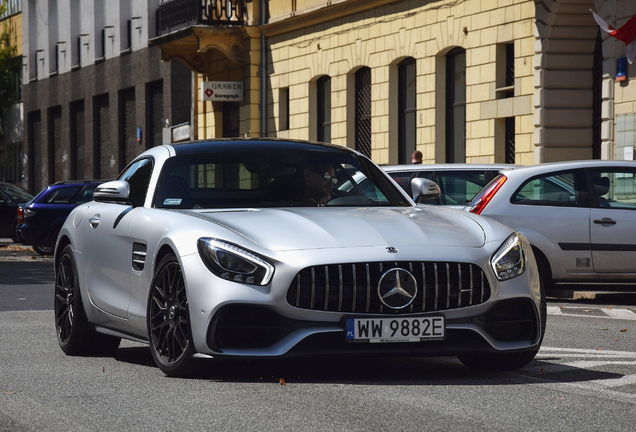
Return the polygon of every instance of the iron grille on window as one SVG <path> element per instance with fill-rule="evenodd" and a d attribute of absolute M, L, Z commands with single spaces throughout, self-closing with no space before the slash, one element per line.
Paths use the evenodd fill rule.
<path fill-rule="evenodd" d="M 62 125 L 62 113 L 61 106 L 57 106 L 49 109 L 48 128 L 49 152 L 48 158 L 49 162 L 49 183 L 53 183 L 57 181 L 68 179 L 68 173 L 64 173 L 63 170 L 65 163 L 64 161 L 66 154 L 62 141 L 61 133 Z"/>
<path fill-rule="evenodd" d="M 223 102 L 223 137 L 225 138 L 238 137 L 240 134 L 240 104 L 237 102 Z"/>
<path fill-rule="evenodd" d="M 151 133 L 149 137 L 148 147 L 152 147 L 160 145 L 163 143 L 164 112 L 163 99 L 163 81 L 161 80 L 149 84 L 149 113 L 150 129 Z"/>
<path fill-rule="evenodd" d="M 515 59 L 514 44 L 510 43 L 506 45 L 506 70 L 505 87 L 514 86 L 515 74 Z M 514 97 L 514 91 L 506 91 L 506 97 Z"/>
<path fill-rule="evenodd" d="M 290 305 L 304 309 L 352 313 L 397 314 L 431 312 L 466 307 L 479 304 L 488 300 L 490 296 L 490 287 L 484 272 L 480 267 L 474 264 L 453 262 L 406 262 L 389 262 L 333 264 L 306 268 L 300 271 L 290 285 L 287 294 L 287 300 Z M 407 269 L 416 279 L 418 291 L 411 305 L 403 309 L 394 310 L 383 306 L 377 292 L 378 283 L 384 273 L 395 268 Z"/>
<path fill-rule="evenodd" d="M 371 157 L 371 69 L 367 67 L 363 67 L 355 73 L 355 95 L 356 99 L 355 104 L 355 149 L 368 157 Z"/>
<path fill-rule="evenodd" d="M 121 118 L 120 125 L 121 129 L 120 138 L 120 153 L 124 156 L 123 165 L 126 165 L 139 154 L 137 140 L 136 127 L 137 123 L 136 118 L 136 109 L 135 88 L 130 88 L 122 91 L 120 113 Z"/>
<path fill-rule="evenodd" d="M 317 139 L 321 142 L 331 142 L 331 78 L 328 76 L 324 76 L 317 81 L 317 100 L 318 104 L 317 111 L 317 124 L 318 128 L 317 133 Z"/>
<path fill-rule="evenodd" d="M 43 161 L 43 151 L 41 141 L 41 117 L 40 110 L 29 114 L 29 152 L 34 156 L 30 160 L 29 170 L 31 174 L 32 182 L 35 189 L 40 189 L 43 185 L 42 170 L 40 167 L 36 167 L 34 161 Z"/>
<path fill-rule="evenodd" d="M 465 150 L 466 124 L 466 51 L 462 48 L 455 48 L 447 54 L 446 81 L 446 163 L 452 162 L 461 163 L 466 162 Z"/>
<path fill-rule="evenodd" d="M 71 120 L 70 134 L 71 148 L 71 179 L 85 179 L 90 177 L 90 176 L 86 169 L 85 150 L 85 119 L 84 102 L 82 99 L 71 104 L 70 114 Z"/>
<path fill-rule="evenodd" d="M 108 93 L 96 98 L 96 126 L 97 138 L 98 160 L 95 164 L 98 178 L 114 178 L 117 174 L 117 166 L 112 165 L 111 160 L 116 157 L 116 147 L 111 137 L 110 109 Z"/>
<path fill-rule="evenodd" d="M 505 119 L 505 162 L 513 164 L 515 163 L 515 117 L 509 117 Z"/>
<path fill-rule="evenodd" d="M 18 144 L 11 144 L 3 146 L 0 146 L 0 180 L 15 183 L 23 182 L 23 172 L 22 168 L 23 152 L 22 142 Z"/>
<path fill-rule="evenodd" d="M 398 123 L 399 127 L 398 132 L 398 163 L 410 163 L 411 154 L 416 150 L 416 62 L 414 58 L 409 58 L 400 63 L 398 69 Z"/>

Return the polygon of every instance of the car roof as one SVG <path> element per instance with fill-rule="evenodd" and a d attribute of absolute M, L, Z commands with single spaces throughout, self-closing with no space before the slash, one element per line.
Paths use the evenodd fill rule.
<path fill-rule="evenodd" d="M 268 151 L 275 150 L 306 150 L 333 151 L 359 154 L 358 152 L 343 146 L 331 144 L 291 139 L 267 138 L 229 138 L 225 139 L 204 140 L 189 142 L 170 144 L 174 149 L 175 155 L 185 155 L 198 154 L 213 151 L 217 152 L 232 151 L 245 151 L 245 152 L 262 150 L 262 146 L 266 145 Z"/>
<path fill-rule="evenodd" d="M 54 183 L 48 186 L 58 186 L 68 185 L 89 184 L 99 184 L 109 181 L 107 180 L 67 180 L 63 181 L 59 181 Z"/>
<path fill-rule="evenodd" d="M 443 171 L 466 170 L 491 170 L 514 169 L 524 166 L 520 165 L 499 163 L 487 164 L 453 163 L 445 163 L 443 164 L 413 164 L 391 165 L 384 165 L 380 167 L 387 172 L 402 171 Z"/>
<path fill-rule="evenodd" d="M 636 168 L 636 161 L 614 160 L 578 160 L 576 161 L 550 162 L 529 166 L 524 166 L 516 169 L 506 174 L 509 177 L 528 177 L 532 175 L 564 170 L 587 168 L 610 168 L 614 167 L 619 168 L 623 168 L 627 167 L 632 168 Z"/>

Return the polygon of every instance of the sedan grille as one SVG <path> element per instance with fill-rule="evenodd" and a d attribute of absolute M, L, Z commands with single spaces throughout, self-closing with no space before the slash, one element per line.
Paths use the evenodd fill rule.
<path fill-rule="evenodd" d="M 483 303 L 489 299 L 491 293 L 488 281 L 482 269 L 475 264 L 452 262 L 378 262 L 374 263 L 350 263 L 308 267 L 300 271 L 294 279 L 287 292 L 287 300 L 290 305 L 303 309 L 350 313 L 399 314 L 440 311 L 465 307 Z M 403 309 L 392 309 L 383 305 L 378 294 L 378 286 L 380 279 L 386 271 L 397 268 L 407 270 L 414 276 L 417 286 L 417 292 L 411 304 Z"/>

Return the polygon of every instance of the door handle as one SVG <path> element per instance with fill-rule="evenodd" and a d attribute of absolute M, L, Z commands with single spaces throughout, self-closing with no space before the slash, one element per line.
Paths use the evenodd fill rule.
<path fill-rule="evenodd" d="M 89 219 L 89 224 L 92 228 L 96 228 L 99 224 L 101 221 L 100 216 L 101 215 L 97 214 L 95 215 Z"/>
<path fill-rule="evenodd" d="M 596 224 L 607 225 L 615 225 L 616 223 L 616 221 L 615 221 L 610 218 L 604 218 L 600 220 L 596 220 L 592 221 Z"/>

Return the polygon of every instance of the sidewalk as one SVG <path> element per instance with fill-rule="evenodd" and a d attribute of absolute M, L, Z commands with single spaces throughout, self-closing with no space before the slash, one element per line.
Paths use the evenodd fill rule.
<path fill-rule="evenodd" d="M 0 261 L 20 261 L 27 260 L 48 259 L 52 259 L 52 257 L 43 257 L 36 253 L 31 246 L 15 243 L 9 238 L 0 238 Z"/>

